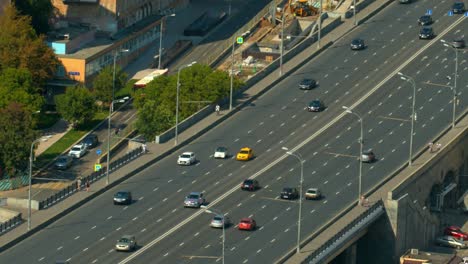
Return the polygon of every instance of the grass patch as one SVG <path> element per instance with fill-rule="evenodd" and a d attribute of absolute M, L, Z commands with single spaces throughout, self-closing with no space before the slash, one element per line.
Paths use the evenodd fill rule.
<path fill-rule="evenodd" d="M 87 133 L 98 124 L 104 120 L 107 116 L 107 112 L 97 112 L 93 120 L 79 127 L 72 129 L 68 132 L 60 139 L 51 146 L 39 156 L 37 158 L 35 163 L 40 167 L 44 166 L 55 158 L 61 154 Z"/>
<path fill-rule="evenodd" d="M 139 80 L 131 79 L 133 80 L 129 80 L 124 87 L 114 93 L 116 94 L 114 95 L 115 99 L 119 99 L 127 96 L 132 97 L 134 92 L 133 89 L 134 83 L 135 83 Z"/>
<path fill-rule="evenodd" d="M 36 123 L 36 129 L 39 130 L 43 130 L 51 127 L 60 120 L 61 116 L 57 113 L 48 113 L 43 112 L 33 115 L 35 119 Z"/>

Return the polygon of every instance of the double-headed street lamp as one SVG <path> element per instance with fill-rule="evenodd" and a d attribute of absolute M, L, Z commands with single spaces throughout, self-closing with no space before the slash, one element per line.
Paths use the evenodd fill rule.
<path fill-rule="evenodd" d="M 442 39 L 440 41 L 442 42 L 444 46 L 454 49 L 455 53 L 455 64 L 454 83 L 452 88 L 453 92 L 453 105 L 452 124 L 452 128 L 456 127 L 455 126 L 456 112 L 457 90 L 457 86 L 458 68 L 458 48 L 452 46 L 446 41 Z M 451 79 L 449 76 L 449 80 Z"/>
<path fill-rule="evenodd" d="M 304 160 L 300 154 L 296 152 L 291 151 L 287 148 L 286 147 L 282 147 L 283 150 L 287 151 L 286 154 L 294 157 L 298 159 L 300 163 L 301 167 L 299 191 L 299 199 L 298 220 L 297 239 L 296 252 L 300 254 L 300 247 L 301 227 L 302 203 L 303 197 L 302 199 L 303 191 L 303 183 L 304 179 L 303 172 L 303 168 Z"/>
<path fill-rule="evenodd" d="M 409 155 L 409 160 L 408 162 L 411 167 L 412 164 L 412 160 L 413 144 L 414 124 L 414 122 L 416 118 L 415 108 L 416 92 L 416 84 L 413 78 L 404 74 L 400 72 L 398 72 L 398 74 L 402 80 L 406 81 L 412 84 L 413 89 L 412 104 L 411 124 L 410 138 Z"/>
<path fill-rule="evenodd" d="M 166 17 L 170 16 L 173 17 L 176 15 L 174 14 L 169 14 L 171 15 L 166 15 L 162 16 L 160 26 L 160 35 L 159 50 L 159 54 L 158 69 L 161 69 L 162 52 L 162 48 L 163 42 L 162 43 L 163 33 L 163 23 L 166 18 Z"/>
<path fill-rule="evenodd" d="M 204 205 L 201 206 L 201 207 L 206 213 L 210 213 L 216 215 L 222 216 L 222 264 L 226 263 L 225 262 L 225 224 L 226 226 L 225 219 L 226 215 L 216 210 L 212 209 L 208 209 L 208 207 Z"/>
<path fill-rule="evenodd" d="M 363 120 L 361 116 L 353 110 L 346 106 L 342 106 L 346 113 L 355 115 L 359 120 L 360 124 L 360 137 L 359 142 L 360 146 L 360 150 L 358 158 L 359 166 L 358 186 L 358 205 L 362 204 L 361 203 L 362 189 L 362 157 L 364 140 L 363 135 Z"/>
<path fill-rule="evenodd" d="M 178 70 L 177 78 L 176 97 L 176 115 L 175 134 L 175 140 L 174 145 L 177 146 L 178 144 L 178 126 L 179 122 L 178 121 L 179 105 L 179 101 L 180 83 L 180 74 L 181 70 L 185 68 L 190 67 L 197 63 L 195 60 L 194 62 L 184 65 L 181 66 Z"/>
<path fill-rule="evenodd" d="M 114 105 L 115 88 L 116 68 L 116 60 L 118 55 L 122 53 L 129 52 L 129 50 L 127 49 L 122 49 L 114 52 L 113 61 L 113 69 L 112 90 L 112 96 L 111 101 L 109 106 L 108 123 L 108 136 L 107 140 L 108 140 L 107 144 L 106 171 L 106 185 L 108 185 L 110 181 L 109 176 L 110 154 L 111 134 L 111 116 L 113 111 Z"/>
<path fill-rule="evenodd" d="M 42 139 L 37 139 L 32 142 L 30 150 L 29 163 L 29 180 L 28 199 L 28 230 L 31 230 L 31 198 L 32 180 L 32 175 L 33 157 L 33 153 L 34 145 Z"/>

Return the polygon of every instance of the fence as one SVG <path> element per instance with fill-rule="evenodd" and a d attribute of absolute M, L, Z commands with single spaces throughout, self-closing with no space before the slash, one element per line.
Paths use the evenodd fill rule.
<path fill-rule="evenodd" d="M 54 194 L 44 200 L 39 202 L 39 209 L 45 209 L 68 197 L 69 196 L 78 191 L 86 188 L 87 183 L 91 184 L 106 175 L 106 167 L 104 167 L 100 170 L 80 179 L 80 180 L 74 182 L 65 188 Z M 122 157 L 112 162 L 109 167 L 109 173 L 111 173 L 123 166 L 134 160 L 143 154 L 142 148 L 139 147 L 128 153 Z"/>
<path fill-rule="evenodd" d="M 374 204 L 370 207 L 364 212 L 343 228 L 332 237 L 324 244 L 317 249 L 302 262 L 303 264 L 310 263 L 318 263 L 326 257 L 327 250 L 332 248 L 339 240 L 345 239 L 348 234 L 352 232 L 354 228 L 358 227 L 361 221 L 363 221 L 368 217 L 375 213 L 380 209 L 381 209 L 383 213 L 383 206 L 384 208 L 383 202 L 380 200 Z"/>
<path fill-rule="evenodd" d="M 0 180 L 0 191 L 3 191 L 15 189 L 23 186 L 28 184 L 29 182 L 29 176 L 26 172 L 24 175 L 17 177 L 13 177 L 10 179 L 4 179 Z"/>
<path fill-rule="evenodd" d="M 19 214 L 12 218 L 11 218 L 5 222 L 1 223 L 0 226 L 0 235 L 4 234 L 6 232 L 15 227 L 23 222 L 21 213 L 19 213 Z"/>

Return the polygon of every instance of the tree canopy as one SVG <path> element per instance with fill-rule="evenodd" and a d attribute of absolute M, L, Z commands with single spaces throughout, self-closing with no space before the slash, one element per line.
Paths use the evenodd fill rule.
<path fill-rule="evenodd" d="M 59 95 L 55 97 L 55 101 L 57 110 L 62 116 L 66 120 L 71 124 L 75 126 L 81 125 L 89 121 L 93 118 L 95 111 L 95 100 L 93 96 L 89 90 L 85 87 L 67 87 L 65 94 Z"/>
<path fill-rule="evenodd" d="M 51 0 L 15 0 L 14 2 L 15 6 L 22 16 L 23 15 L 30 16 L 32 20 L 32 25 L 38 35 L 42 34 L 46 34 L 49 30 L 49 19 L 53 13 L 54 7 Z"/>
<path fill-rule="evenodd" d="M 31 25 L 31 18 L 28 16 L 21 16 L 12 4 L 5 8 L 4 13 L 0 18 L 0 71 L 9 68 L 26 69 L 30 72 L 35 83 L 41 87 L 47 80 L 52 78 L 56 70 L 59 63 L 52 49 L 49 48 L 45 42 L 43 36 L 38 37 L 35 31 Z"/>
<path fill-rule="evenodd" d="M 20 69 L 8 68 L 0 72 L 0 108 L 4 108 L 13 102 L 17 102 L 21 104 L 23 108 L 27 109 L 28 111 L 33 112 L 38 111 L 42 105 L 44 101 L 43 97 L 40 95 L 39 90 L 40 90 L 35 84 L 32 77 L 31 73 L 25 69 Z"/>
<path fill-rule="evenodd" d="M 158 134 L 174 126 L 175 122 L 176 99 L 177 75 L 171 75 L 169 76 L 161 76 L 148 83 L 146 87 L 135 92 L 135 105 L 138 110 L 138 119 L 136 125 L 138 130 L 147 138 L 153 138 Z M 216 70 L 212 70 L 208 65 L 195 64 L 194 66 L 181 70 L 180 77 L 179 104 L 179 120 L 183 120 L 199 110 L 208 104 L 207 102 L 213 103 L 228 96 L 230 91 L 230 78 L 227 72 Z M 244 84 L 235 77 L 233 85 L 235 91 Z"/>
<path fill-rule="evenodd" d="M 23 108 L 21 104 L 11 102 L 6 108 L 0 109 L 0 164 L 3 167 L 12 175 L 18 170 L 23 170 L 27 168 L 29 154 L 31 143 L 35 140 L 38 135 L 33 129 L 33 121 L 31 113 Z"/>
<path fill-rule="evenodd" d="M 112 101 L 113 80 L 113 76 L 114 72 L 113 66 L 108 66 L 103 69 L 98 74 L 93 81 L 93 90 L 95 95 L 98 100 L 108 103 Z M 115 75 L 115 86 L 114 93 L 124 87 L 126 83 L 127 78 L 127 74 L 120 69 L 117 65 Z"/>

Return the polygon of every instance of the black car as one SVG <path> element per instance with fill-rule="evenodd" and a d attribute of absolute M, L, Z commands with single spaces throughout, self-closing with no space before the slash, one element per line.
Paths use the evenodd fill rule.
<path fill-rule="evenodd" d="M 425 15 L 421 16 L 418 20 L 418 24 L 423 26 L 430 25 L 433 23 L 432 17 L 429 15 Z"/>
<path fill-rule="evenodd" d="M 434 37 L 434 33 L 432 27 L 423 27 L 420 31 L 419 35 L 419 39 L 432 39 Z"/>
<path fill-rule="evenodd" d="M 99 142 L 98 138 L 96 134 L 89 134 L 82 140 L 82 144 L 86 145 L 87 149 L 92 148 L 97 146 Z"/>
<path fill-rule="evenodd" d="M 465 47 L 465 43 L 464 39 L 459 38 L 461 39 L 454 39 L 451 44 L 453 45 L 451 46 L 458 49 L 459 47 L 460 49 Z"/>
<path fill-rule="evenodd" d="M 452 7 L 452 10 L 454 14 L 463 14 L 465 11 L 465 7 L 464 2 L 455 2 Z"/>
<path fill-rule="evenodd" d="M 300 82 L 299 87 L 300 89 L 304 90 L 308 90 L 316 87 L 317 83 L 314 79 L 304 79 Z"/>
<path fill-rule="evenodd" d="M 258 181 L 253 179 L 246 179 L 246 181 L 245 179 L 241 185 L 241 189 L 243 190 L 254 191 L 260 188 Z"/>
<path fill-rule="evenodd" d="M 316 99 L 316 100 L 311 101 L 306 109 L 310 112 L 319 112 L 325 109 L 325 107 L 324 103 L 320 100 Z"/>
<path fill-rule="evenodd" d="M 114 200 L 114 205 L 120 204 L 124 204 L 128 205 L 132 203 L 132 197 L 131 192 L 127 191 L 119 191 L 114 195 L 113 202 Z"/>
<path fill-rule="evenodd" d="M 64 170 L 68 168 L 72 165 L 73 161 L 73 157 L 72 157 L 68 155 L 63 155 L 58 157 L 54 165 L 56 169 Z"/>
<path fill-rule="evenodd" d="M 350 46 L 352 50 L 361 50 L 365 48 L 365 44 L 363 39 L 355 39 L 351 42 Z"/>
<path fill-rule="evenodd" d="M 290 199 L 288 200 L 297 199 L 299 197 L 299 193 L 297 189 L 295 188 L 285 187 L 280 194 L 280 198 L 283 199 Z"/>

